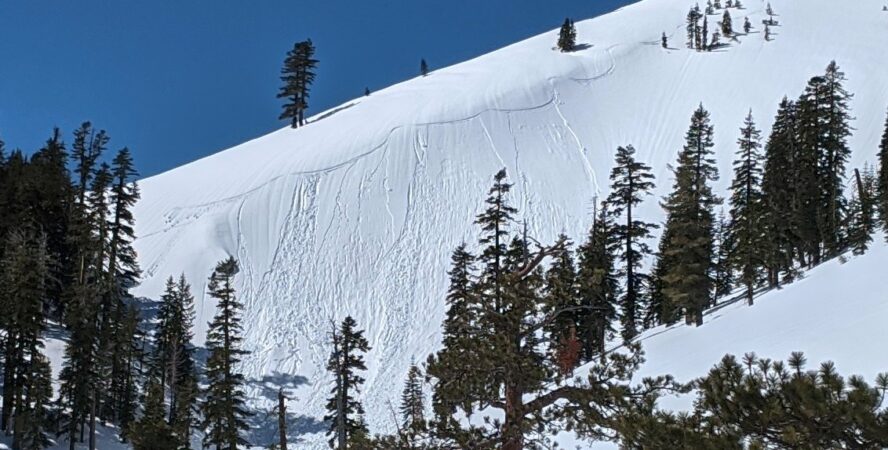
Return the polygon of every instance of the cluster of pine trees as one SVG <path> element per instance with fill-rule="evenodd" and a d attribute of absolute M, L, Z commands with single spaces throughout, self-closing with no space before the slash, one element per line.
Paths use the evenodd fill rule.
<path fill-rule="evenodd" d="M 109 163 L 103 161 L 110 137 L 86 122 L 77 129 L 69 151 L 58 130 L 30 158 L 18 150 L 6 155 L 0 143 L 0 279 L 0 299 L 2 303 L 3 393 L 0 429 L 11 434 L 14 449 L 43 449 L 56 434 L 66 436 L 73 450 L 75 442 L 88 440 L 94 449 L 97 421 L 113 423 L 126 429 L 137 414 L 139 372 L 142 361 L 142 335 L 139 325 L 139 313 L 128 290 L 137 282 L 139 271 L 132 245 L 134 238 L 132 208 L 139 197 L 132 157 L 128 149 L 120 149 Z M 51 323 L 60 324 L 68 334 L 58 396 L 54 398 L 49 363 L 43 352 L 43 337 Z"/>
<path fill-rule="evenodd" d="M 667 375 L 632 384 L 632 374 L 644 360 L 634 338 L 647 327 L 684 321 L 700 325 L 706 309 L 738 287 L 751 306 L 757 292 L 792 281 L 802 270 L 849 251 L 864 253 L 879 225 L 888 232 L 888 119 L 878 155 L 879 170 L 866 166 L 848 175 L 851 94 L 844 89 L 845 75 L 833 61 L 822 75 L 813 77 L 798 100 L 782 100 L 769 136 L 763 137 L 750 111 L 740 129 L 727 215 L 715 211 L 724 202 L 711 188 L 719 176 L 714 156 L 714 128 L 703 105 L 695 111 L 673 170 L 673 191 L 661 201 L 666 215 L 657 252 L 649 244 L 658 225 L 639 218 L 638 209 L 654 190 L 654 176 L 631 146 L 617 148 L 609 195 L 597 208 L 588 235 L 576 246 L 564 235 L 548 246 L 533 238 L 510 200 L 511 185 L 504 169 L 497 173 L 477 221 L 478 243 L 461 245 L 453 251 L 442 349 L 409 370 L 401 402 L 398 434 L 371 437 L 360 400 L 368 341 L 351 316 L 332 328 L 328 368 L 334 379 L 327 406 L 330 446 L 339 449 L 527 448 L 566 428 L 591 439 L 618 439 L 632 447 L 742 448 L 742 444 L 812 448 L 887 446 L 886 415 L 880 400 L 888 388 L 888 377 L 881 376 L 873 388 L 854 376 L 846 382 L 829 363 L 807 373 L 800 353 L 784 364 L 747 356 L 741 364 L 729 356 L 701 380 L 682 386 Z M 206 288 L 218 307 L 207 334 L 207 360 L 198 361 L 192 341 L 194 297 L 186 277 L 170 278 L 151 323 L 145 323 L 130 292 L 140 275 L 133 246 L 133 207 L 139 196 L 132 156 L 125 147 L 105 163 L 109 137 L 86 122 L 76 130 L 69 151 L 58 130 L 30 157 L 0 148 L 0 342 L 3 377 L 0 430 L 12 436 L 13 449 L 38 450 L 63 437 L 72 449 L 81 441 L 95 449 L 98 423 L 113 424 L 135 449 L 187 449 L 194 435 L 202 436 L 204 446 L 233 450 L 247 445 L 248 411 L 244 376 L 236 370 L 243 355 L 241 309 L 233 284 L 239 265 L 233 257 L 217 263 Z M 49 360 L 43 353 L 43 340 L 50 326 L 61 327 L 67 336 L 59 393 L 54 393 Z M 660 394 L 697 388 L 698 402 L 691 414 L 675 415 L 652 408 Z M 455 417 L 499 409 L 501 420 L 469 425 Z M 281 450 L 286 450 L 286 404 L 280 395 Z M 608 353 L 606 345 L 619 337 L 628 351 Z M 589 374 L 576 378 L 574 370 L 588 363 Z M 655 263 L 650 274 L 642 270 L 651 258 Z M 434 415 L 426 419 L 427 401 Z"/>
<path fill-rule="evenodd" d="M 726 1 L 724 8 L 720 0 L 709 0 L 704 11 L 697 5 L 691 7 L 686 18 L 687 47 L 699 51 L 711 51 L 722 47 L 720 39 L 725 38 L 735 39 L 737 34 L 733 26 L 733 19 L 729 9 L 743 10 L 743 4 L 739 1 Z M 718 15 L 717 10 L 724 10 L 720 22 L 716 23 L 717 27 L 710 28 L 709 16 Z M 752 28 L 751 21 L 746 17 L 743 24 L 743 31 L 748 35 Z M 664 32 L 663 47 L 666 47 Z"/>

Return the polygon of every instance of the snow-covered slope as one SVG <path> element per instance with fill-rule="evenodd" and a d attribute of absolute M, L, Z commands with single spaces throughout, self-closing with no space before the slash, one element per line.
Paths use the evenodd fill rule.
<path fill-rule="evenodd" d="M 233 254 L 242 263 L 238 283 L 244 302 L 247 356 L 243 367 L 260 408 L 270 408 L 276 384 L 288 384 L 297 398 L 296 432 L 319 431 L 328 379 L 324 371 L 329 325 L 350 313 L 366 331 L 372 346 L 364 398 L 372 428 L 390 431 L 389 401 L 394 401 L 411 358 L 422 359 L 438 346 L 449 253 L 462 241 L 474 242 L 473 220 L 495 171 L 506 166 L 516 186 L 514 198 L 532 234 L 545 242 L 562 232 L 578 238 L 585 232 L 596 197 L 605 196 L 614 148 L 632 143 L 658 175 L 658 196 L 671 186 L 667 164 L 674 160 L 693 109 L 701 102 L 712 112 L 723 187 L 727 187 L 738 128 L 750 107 L 766 132 L 782 95 L 798 96 L 809 77 L 820 73 L 835 58 L 848 76 L 857 129 L 851 141 L 855 167 L 875 154 L 888 100 L 888 51 L 888 13 L 881 12 L 883 0 L 771 0 L 782 26 L 774 27 L 774 41 L 766 42 L 760 30 L 765 1 L 745 0 L 745 10 L 731 10 L 737 30 L 747 15 L 757 28 L 719 51 L 701 54 L 684 48 L 684 19 L 692 0 L 646 0 L 598 18 L 577 23 L 580 50 L 566 55 L 553 49 L 557 32 L 546 33 L 473 60 L 404 82 L 316 116 L 306 128 L 281 130 L 141 182 L 142 200 L 136 207 L 139 258 L 145 277 L 136 294 L 157 299 L 166 277 L 184 272 L 193 284 L 198 302 L 198 341 L 215 308 L 205 294 L 206 279 L 216 261 Z M 651 338 L 648 353 L 668 352 L 670 337 Z M 663 217 L 654 198 L 642 211 L 653 221 Z M 659 38 L 665 30 L 673 49 L 662 50 Z M 760 330 L 737 330 L 753 338 Z M 302 435 L 311 442 L 321 442 L 320 436 Z"/>

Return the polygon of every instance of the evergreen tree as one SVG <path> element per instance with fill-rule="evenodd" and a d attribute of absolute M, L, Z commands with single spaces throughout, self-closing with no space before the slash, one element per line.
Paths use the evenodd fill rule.
<path fill-rule="evenodd" d="M 874 174 L 865 168 L 865 175 L 862 176 L 859 170 L 855 168 L 855 180 L 856 188 L 848 206 L 849 216 L 847 227 L 848 242 L 852 249 L 854 254 L 861 255 L 866 252 L 875 230 L 875 204 L 876 182 Z"/>
<path fill-rule="evenodd" d="M 551 354 L 556 355 L 561 349 L 561 340 L 569 338 L 572 332 L 575 333 L 578 326 L 578 314 L 577 273 L 569 241 L 566 236 L 562 235 L 558 239 L 565 243 L 564 247 L 558 250 L 552 259 L 552 263 L 546 273 L 544 307 L 547 313 L 552 313 L 569 309 L 572 312 L 558 314 L 551 323 L 547 325 L 546 331 L 556 337 L 549 344 Z"/>
<path fill-rule="evenodd" d="M 667 227 L 663 235 L 670 240 L 663 245 L 662 254 L 670 263 L 664 269 L 662 291 L 667 301 L 674 307 L 683 309 L 687 323 L 702 324 L 703 311 L 712 303 L 712 287 L 711 270 L 713 250 L 713 234 L 714 218 L 713 207 L 722 201 L 712 192 L 710 183 L 718 180 L 718 173 L 713 156 L 713 130 L 709 120 L 709 114 L 701 105 L 693 114 L 683 150 L 679 154 L 677 164 L 673 171 L 675 178 L 673 191 L 666 199 L 664 204 L 667 214 Z"/>
<path fill-rule="evenodd" d="M 557 338 L 545 330 L 563 314 L 573 312 L 566 309 L 554 311 L 546 305 L 550 301 L 543 292 L 544 276 L 541 266 L 546 259 L 562 253 L 565 243 L 561 241 L 548 247 L 537 244 L 536 251 L 529 248 L 530 236 L 515 235 L 508 246 L 506 242 L 515 209 L 508 204 L 507 195 L 511 187 L 506 181 L 505 171 L 499 171 L 486 201 L 487 207 L 475 221 L 481 227 L 479 267 L 471 299 L 479 312 L 472 317 L 474 332 L 446 346 L 429 359 L 427 375 L 435 381 L 433 403 L 436 418 L 432 427 L 435 437 L 451 443 L 454 448 L 498 448 L 513 450 L 523 449 L 528 436 L 543 429 L 554 420 L 574 423 L 574 417 L 603 418 L 609 414 L 597 408 L 596 395 L 607 396 L 610 391 L 596 390 L 595 386 L 569 384 L 546 392 L 555 382 L 562 367 L 545 353 L 546 344 Z M 469 415 L 481 408 L 497 409 L 503 420 L 466 428 L 453 418 L 455 413 Z M 589 378 L 603 380 L 607 383 L 618 383 L 616 373 L 626 373 L 616 366 L 628 369 L 629 358 L 611 362 L 612 355 L 605 355 L 602 365 L 615 364 L 612 371 L 597 372 Z M 619 391 L 637 393 L 629 387 Z"/>
<path fill-rule="evenodd" d="M 745 34 L 749 34 L 752 28 L 752 25 L 748 17 L 745 17 L 744 22 L 744 26 L 743 24 Z"/>
<path fill-rule="evenodd" d="M 663 32 L 662 35 L 661 40 L 661 44 L 662 48 L 666 49 L 670 48 L 668 46 L 668 40 L 667 36 L 665 32 Z"/>
<path fill-rule="evenodd" d="M 618 316 L 617 312 L 620 292 L 618 275 L 615 268 L 616 262 L 615 249 L 622 246 L 623 242 L 617 240 L 614 226 L 605 201 L 597 216 L 586 241 L 578 250 L 578 270 L 577 285 L 580 309 L 578 315 L 577 333 L 583 345 L 583 359 L 590 362 L 594 357 L 605 353 L 605 345 L 615 332 L 613 325 Z"/>
<path fill-rule="evenodd" d="M 762 177 L 762 207 L 763 235 L 769 237 L 764 241 L 763 254 L 763 263 L 767 271 L 768 286 L 777 288 L 780 283 L 780 274 L 784 273 L 792 279 L 794 254 L 800 246 L 800 229 L 797 225 L 797 209 L 801 206 L 800 197 L 796 194 L 797 186 L 801 184 L 800 176 L 803 172 L 796 162 L 799 148 L 797 108 L 795 103 L 785 98 L 781 102 L 765 148 L 764 169 Z"/>
<path fill-rule="evenodd" d="M 31 428 L 30 438 L 37 439 L 46 423 L 26 424 L 28 419 L 42 419 L 44 415 L 43 407 L 48 400 L 43 386 L 45 374 L 39 364 L 43 356 L 40 350 L 43 346 L 42 335 L 45 328 L 43 309 L 49 272 L 45 237 L 29 230 L 16 230 L 11 232 L 5 243 L 6 250 L 0 266 L 0 306 L 4 312 L 0 321 L 3 334 L 3 374 L 2 429 L 13 434 L 13 449 L 21 448 L 21 441 L 26 427 Z"/>
<path fill-rule="evenodd" d="M 20 406 L 15 418 L 15 439 L 13 447 L 22 450 L 41 450 L 54 444 L 49 433 L 54 428 L 51 422 L 50 403 L 53 395 L 52 382 L 52 374 L 50 362 L 45 356 L 39 353 L 34 353 L 30 362 L 30 369 L 24 382 L 24 400 Z"/>
<path fill-rule="evenodd" d="M 234 278 L 239 270 L 237 262 L 232 256 L 225 260 L 219 262 L 209 279 L 208 294 L 217 301 L 217 313 L 207 331 L 206 346 L 209 354 L 206 365 L 207 388 L 205 401 L 202 405 L 203 419 L 202 426 L 206 431 L 203 441 L 205 446 L 215 445 L 217 450 L 236 450 L 238 446 L 248 444 L 241 434 L 249 428 L 245 420 L 248 415 L 244 405 L 246 396 L 243 391 L 244 377 L 234 369 L 246 352 L 240 348 L 242 329 L 240 314 L 243 305 L 235 298 Z"/>
<path fill-rule="evenodd" d="M 704 15 L 703 18 L 703 24 L 699 36 L 699 41 L 698 50 L 711 50 L 711 48 L 708 43 L 709 43 L 708 16 Z"/>
<path fill-rule="evenodd" d="M 729 11 L 725 10 L 722 18 L 721 27 L 721 34 L 726 37 L 731 37 L 733 34 L 733 27 L 732 18 Z"/>
<path fill-rule="evenodd" d="M 879 162 L 878 183 L 878 205 L 881 221 L 886 234 L 888 234 L 888 119 L 886 119 L 885 131 L 882 137 L 878 158 Z"/>
<path fill-rule="evenodd" d="M 175 450 L 179 448 L 172 429 L 166 421 L 163 389 L 157 380 L 151 380 L 146 389 L 145 409 L 141 418 L 133 424 L 131 433 L 132 439 L 133 450 Z"/>
<path fill-rule="evenodd" d="M 574 50 L 576 46 L 576 39 L 577 31 L 574 23 L 570 18 L 566 18 L 560 30 L 557 45 L 558 49 L 562 52 L 569 52 Z"/>
<path fill-rule="evenodd" d="M 725 217 L 724 210 L 720 210 L 718 215 L 714 224 L 714 247 L 712 267 L 713 291 L 713 298 L 718 299 L 726 296 L 730 294 L 733 288 L 735 280 L 734 268 L 731 260 L 735 253 L 735 241 L 732 233 L 733 223 Z"/>
<path fill-rule="evenodd" d="M 364 409 L 357 396 L 365 379 L 357 372 L 366 370 L 363 354 L 370 350 L 370 346 L 363 334 L 363 330 L 357 329 L 357 323 L 350 316 L 345 318 L 337 330 L 333 329 L 332 336 L 333 349 L 329 358 L 327 368 L 335 378 L 334 385 L 327 403 L 327 414 L 323 419 L 331 425 L 327 433 L 330 437 L 329 444 L 332 448 L 343 450 L 354 448 L 362 448 L 359 442 L 367 436 L 367 429 L 363 419 Z"/>
<path fill-rule="evenodd" d="M 700 49 L 700 32 L 699 19 L 701 18 L 701 14 L 698 5 L 690 9 L 687 16 L 686 24 L 686 28 L 688 40 L 687 44 L 689 49 Z"/>
<path fill-rule="evenodd" d="M 308 101 L 312 84 L 316 76 L 315 72 L 318 62 L 314 57 L 315 47 L 310 39 L 305 41 L 295 43 L 293 49 L 288 52 L 281 70 L 281 79 L 284 83 L 276 97 L 288 100 L 283 107 L 283 111 L 278 119 L 288 119 L 291 123 L 291 127 L 295 128 L 305 125 L 304 113 L 309 107 Z"/>
<path fill-rule="evenodd" d="M 428 65 L 425 59 L 423 59 L 425 58 L 421 59 L 420 68 L 420 75 L 424 77 L 428 75 L 430 70 Z"/>
<path fill-rule="evenodd" d="M 620 303 L 621 309 L 621 334 L 625 342 L 632 340 L 637 334 L 641 319 L 641 313 L 645 308 L 648 276 L 640 271 L 644 258 L 650 255 L 651 251 L 646 241 L 650 239 L 652 231 L 658 227 L 654 224 L 639 220 L 634 213 L 645 197 L 650 195 L 654 185 L 650 167 L 635 159 L 635 149 L 631 145 L 617 148 L 615 165 L 611 173 L 611 193 L 608 198 L 611 217 L 616 224 L 613 228 L 613 237 L 620 249 L 617 254 L 621 265 L 619 275 L 625 279 L 625 285 Z"/>
<path fill-rule="evenodd" d="M 740 280 L 746 288 L 746 297 L 750 307 L 753 303 L 754 291 L 760 280 L 760 271 L 764 264 L 764 256 L 762 250 L 765 246 L 766 236 L 762 234 L 764 201 L 762 192 L 763 158 L 761 151 L 761 133 L 756 127 L 751 110 L 745 120 L 738 143 L 737 158 L 734 162 L 734 178 L 731 185 L 731 239 L 734 245 L 732 256 L 732 264 L 740 273 Z"/>
<path fill-rule="evenodd" d="M 423 375 L 417 364 L 411 364 L 402 394 L 401 399 L 400 411 L 402 419 L 402 429 L 406 435 L 408 442 L 414 446 L 417 436 L 421 433 L 425 431 L 426 425 L 424 414 L 425 408 L 424 404 L 425 400 L 422 384 Z"/>

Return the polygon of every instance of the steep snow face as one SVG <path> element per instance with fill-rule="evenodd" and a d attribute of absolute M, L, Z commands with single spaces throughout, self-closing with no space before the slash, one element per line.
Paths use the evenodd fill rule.
<path fill-rule="evenodd" d="M 330 324 L 351 314 L 365 330 L 372 346 L 363 396 L 370 425 L 376 432 L 393 430 L 389 402 L 395 402 L 411 358 L 421 361 L 439 345 L 450 251 L 463 241 L 474 242 L 477 230 L 472 226 L 495 171 L 506 166 L 515 185 L 513 200 L 533 237 L 549 242 L 562 232 L 579 240 L 589 225 L 595 200 L 606 195 L 613 153 L 618 145 L 632 144 L 657 175 L 657 196 L 667 193 L 671 184 L 668 167 L 681 147 L 691 112 L 702 102 L 712 114 L 722 178 L 719 188 L 726 188 L 741 119 L 751 109 L 766 132 L 781 97 L 799 95 L 810 77 L 821 73 L 833 58 L 848 75 L 847 88 L 854 93 L 854 167 L 874 158 L 888 102 L 888 51 L 888 13 L 881 12 L 883 1 L 771 0 L 780 23 L 767 43 L 762 32 L 765 0 L 745 0 L 745 10 L 730 9 L 737 31 L 747 15 L 756 28 L 717 51 L 702 54 L 685 48 L 684 20 L 692 0 L 646 0 L 598 18 L 577 23 L 579 51 L 563 54 L 554 49 L 556 30 L 481 57 L 413 79 L 315 116 L 308 126 L 295 130 L 286 128 L 141 182 L 142 200 L 136 207 L 139 258 L 145 274 L 137 295 L 158 299 L 166 277 L 185 273 L 197 294 L 197 338 L 200 343 L 215 306 L 205 294 L 207 277 L 217 261 L 231 254 L 241 262 L 238 289 L 245 304 L 246 357 L 242 366 L 259 409 L 270 408 L 277 385 L 288 385 L 295 399 L 292 431 L 301 435 L 309 446 L 322 443 L 320 419 L 329 383 L 325 370 Z M 654 197 L 641 211 L 652 221 L 663 217 Z M 669 38 L 669 50 L 659 46 L 663 31 Z M 708 19 L 714 30 L 721 13 Z"/>

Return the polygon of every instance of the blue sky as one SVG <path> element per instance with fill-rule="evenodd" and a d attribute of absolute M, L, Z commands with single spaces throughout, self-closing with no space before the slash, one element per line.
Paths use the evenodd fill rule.
<path fill-rule="evenodd" d="M 416 75 L 423 56 L 433 68 L 454 64 L 559 26 L 566 15 L 578 20 L 596 16 L 626 4 L 629 0 L 465 0 L 287 1 L 269 0 L 247 1 L 195 0 L 182 1 L 90 0 L 0 0 L 0 138 L 11 148 L 35 151 L 49 135 L 52 126 L 60 126 L 70 142 L 70 131 L 85 119 L 110 132 L 112 150 L 126 145 L 134 152 L 140 172 L 147 177 L 285 126 L 278 118 L 281 102 L 275 97 L 280 84 L 278 77 L 282 59 L 296 40 L 313 39 L 320 64 L 311 99 L 311 113 L 326 109 L 363 93 L 365 85 L 373 91 Z"/>

